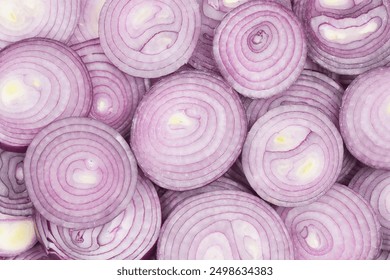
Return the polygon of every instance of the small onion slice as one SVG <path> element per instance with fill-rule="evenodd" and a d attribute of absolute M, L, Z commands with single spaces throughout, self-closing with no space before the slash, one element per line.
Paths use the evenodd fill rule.
<path fill-rule="evenodd" d="M 243 148 L 242 161 L 244 172 L 250 184 L 260 197 L 278 206 L 293 207 L 307 204 L 316 200 L 334 185 L 341 171 L 343 158 L 343 141 L 335 125 L 322 113 L 312 107 L 300 105 L 293 105 L 289 106 L 281 106 L 268 112 L 254 124 L 249 133 Z"/>
<path fill-rule="evenodd" d="M 82 259 L 97 260 L 120 259 L 140 259 L 150 251 L 155 244 L 159 234 L 161 223 L 161 210 L 159 200 L 155 189 L 152 183 L 141 175 L 138 178 L 137 187 L 133 199 L 120 214 L 104 225 L 92 228 L 78 230 L 56 226 L 48 221 L 38 214 L 36 218 L 37 229 L 42 243 L 48 251 L 50 253 L 57 256 L 61 259 Z"/>
<path fill-rule="evenodd" d="M 201 20 L 199 6 L 196 0 L 174 0 L 168 1 L 146 0 L 107 0 L 101 12 L 99 22 L 99 33 L 102 47 L 108 58 L 120 69 L 129 75 L 147 78 L 156 78 L 172 73 L 188 62 L 195 48 L 200 34 Z"/>
<path fill-rule="evenodd" d="M 372 168 L 367 167 L 361 169 L 352 179 L 348 186 L 355 191 L 362 195 L 365 199 L 373 208 L 378 218 L 381 225 L 381 230 L 383 238 L 382 246 L 382 250 L 390 251 L 390 171 L 372 169 Z"/>
<path fill-rule="evenodd" d="M 119 133 L 112 128 L 96 120 L 84 118 L 68 118 L 53 123 L 42 130 L 34 139 L 27 151 L 24 163 L 25 181 L 28 192 L 36 210 L 48 220 L 57 225 L 76 229 L 80 229 L 103 225 L 115 217 L 127 207 L 133 196 L 137 181 L 137 168 L 135 159 L 129 146 Z"/>
<path fill-rule="evenodd" d="M 18 255 L 11 258 L 8 258 L 8 260 L 51 260 L 51 258 L 46 252 L 42 245 L 38 243 L 35 246 L 28 250 Z"/>
<path fill-rule="evenodd" d="M 390 68 L 377 68 L 358 76 L 347 89 L 343 97 L 340 115 L 340 126 L 342 135 L 346 145 L 351 154 L 363 163 L 374 168 L 390 170 L 390 92 L 388 89 L 390 85 Z"/>
<path fill-rule="evenodd" d="M 212 73 L 196 71 L 185 71 L 173 75 L 156 83 L 143 99 L 137 109 L 133 122 L 131 137 L 131 144 L 137 159 L 138 164 L 147 176 L 160 187 L 180 191 L 198 188 L 206 185 L 220 177 L 231 167 L 239 155 L 247 132 L 247 125 L 243 107 L 238 95 L 218 76 Z"/>
<path fill-rule="evenodd" d="M 6 150 L 17 152 L 24 152 L 32 140 L 39 131 L 53 121 L 72 116 L 87 116 L 90 110 L 92 102 L 92 90 L 90 77 L 87 69 L 79 56 L 72 49 L 61 43 L 48 39 L 34 38 L 20 41 L 9 46 L 0 52 L 0 147 Z"/>
<path fill-rule="evenodd" d="M 282 219 L 286 225 L 292 239 L 294 245 L 295 259 L 325 259 L 336 260 L 367 259 L 374 259 L 379 252 L 381 239 L 379 223 L 373 210 L 361 196 L 344 186 L 337 184 L 316 201 L 308 205 L 294 208 L 279 208 L 278 211 Z"/>
<path fill-rule="evenodd" d="M 307 50 L 302 26 L 297 18 L 291 11 L 279 4 L 265 1 L 251 1 L 236 8 L 226 15 L 216 30 L 213 46 L 214 56 L 220 72 L 233 88 L 246 97 L 255 98 L 267 98 L 282 92 L 292 85 L 302 72 L 305 64 Z"/>
<path fill-rule="evenodd" d="M 222 259 L 294 259 L 293 250 L 290 238 L 284 225 L 274 210 L 258 197 L 239 191 L 223 190 L 225 191 L 215 191 L 198 195 L 188 199 L 175 208 L 164 224 L 158 241 L 157 252 L 157 259 L 163 260 Z"/>

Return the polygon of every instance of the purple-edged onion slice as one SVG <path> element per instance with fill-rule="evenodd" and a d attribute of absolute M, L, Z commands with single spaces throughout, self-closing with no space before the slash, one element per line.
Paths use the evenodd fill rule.
<path fill-rule="evenodd" d="M 390 171 L 372 169 L 372 168 L 367 167 L 361 169 L 352 179 L 348 186 L 360 194 L 365 198 L 375 211 L 381 225 L 381 230 L 383 238 L 382 247 L 380 247 L 384 250 L 390 251 Z"/>
<path fill-rule="evenodd" d="M 25 183 L 32 202 L 37 211 L 48 220 L 56 225 L 77 229 L 82 229 L 102 225 L 113 219 L 127 207 L 131 200 L 135 191 L 138 171 L 135 159 L 129 146 L 119 133 L 112 128 L 98 121 L 91 119 L 73 117 L 54 122 L 42 130 L 34 139 L 27 150 L 24 165 Z"/>
<path fill-rule="evenodd" d="M 308 205 L 294 208 L 280 208 L 278 210 L 291 236 L 294 245 L 295 259 L 328 259 L 332 260 L 347 259 L 373 259 L 379 252 L 381 239 L 380 226 L 376 216 L 373 210 L 367 202 L 358 194 L 344 186 L 337 184 L 316 201 Z"/>
<path fill-rule="evenodd" d="M 306 58 L 306 46 L 303 29 L 299 21 L 291 11 L 277 3 L 262 1 L 251 1 L 236 8 L 226 15 L 216 30 L 213 46 L 214 57 L 221 74 L 238 92 L 247 97 L 254 98 L 266 98 L 282 92 L 292 85 L 299 76 L 304 67 Z"/>
<path fill-rule="evenodd" d="M 57 256 L 61 259 L 88 259 L 93 260 L 124 259 L 140 259 L 151 250 L 153 246 L 156 242 L 159 234 L 161 223 L 161 210 L 159 200 L 155 189 L 152 183 L 141 175 L 138 178 L 137 187 L 132 200 L 117 216 L 103 225 L 87 229 L 82 229 L 78 230 L 57 226 L 51 223 L 38 214 L 36 218 L 37 229 L 42 243 L 48 251 L 50 253 Z"/>
<path fill-rule="evenodd" d="M 235 161 L 239 155 L 247 132 L 247 124 L 243 107 L 237 93 L 218 76 L 211 73 L 196 71 L 184 71 L 157 82 L 144 97 L 137 109 L 133 122 L 131 134 L 131 145 L 140 167 L 151 180 L 161 187 L 173 190 L 183 191 L 205 186 L 223 175 Z"/>
<path fill-rule="evenodd" d="M 35 246 L 28 250 L 18 255 L 11 258 L 7 258 L 10 260 L 50 260 L 51 258 L 46 252 L 42 245 L 38 243 Z"/>
<path fill-rule="evenodd" d="M 276 205 L 290 207 L 304 205 L 316 200 L 334 185 L 341 171 L 343 158 L 343 141 L 335 125 L 322 113 L 312 107 L 301 105 L 290 105 L 279 107 L 269 111 L 254 124 L 249 133 L 243 148 L 242 161 L 244 172 L 252 188 L 264 199 Z"/>
<path fill-rule="evenodd" d="M 87 116 L 90 110 L 92 101 L 92 92 L 91 81 L 87 69 L 79 56 L 71 49 L 65 45 L 53 40 L 36 38 L 19 41 L 0 51 L 0 147 L 7 150 L 20 152 L 24 151 L 38 132 L 53 121 L 72 116 Z"/>
<path fill-rule="evenodd" d="M 164 260 L 191 260 L 195 259 L 216 260 L 240 259 L 244 260 L 275 259 L 293 259 L 294 255 L 290 238 L 284 225 L 274 210 L 258 197 L 239 191 L 224 190 L 226 191 L 215 191 L 198 195 L 188 199 L 175 208 L 164 224 L 158 241 L 157 252 L 157 259 Z"/>
<path fill-rule="evenodd" d="M 363 163 L 374 168 L 390 170 L 390 93 L 389 89 L 390 83 L 390 68 L 377 68 L 361 75 L 356 78 L 346 90 L 342 101 L 342 105 L 340 113 L 340 126 L 342 135 L 346 145 L 351 154 Z"/>
<path fill-rule="evenodd" d="M 108 58 L 120 69 L 129 75 L 147 78 L 154 78 L 163 76 L 174 72 L 188 61 L 194 50 L 200 34 L 201 18 L 198 4 L 196 0 L 172 0 L 168 1 L 148 0 L 107 0 L 101 12 L 99 22 L 99 33 L 102 47 Z"/>

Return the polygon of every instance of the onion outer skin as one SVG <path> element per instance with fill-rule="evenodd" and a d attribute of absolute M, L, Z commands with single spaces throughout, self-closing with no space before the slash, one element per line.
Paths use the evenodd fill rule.
<path fill-rule="evenodd" d="M 174 210 L 163 225 L 157 247 L 157 259 L 161 260 L 200 259 L 208 259 L 207 254 L 209 249 L 216 246 L 222 249 L 213 259 L 294 259 L 294 254 L 290 238 L 284 225 L 273 209 L 258 197 L 243 192 L 226 190 L 224 191 L 215 191 L 198 195 L 187 199 Z M 245 237 L 256 243 L 242 244 L 248 247 L 240 246 L 235 242 L 245 242 Z M 223 249 L 229 248 L 229 243 L 234 252 L 226 250 L 222 253 Z M 255 244 L 266 251 L 260 253 Z M 233 233 L 237 234 L 236 240 Z M 248 250 L 238 251 L 243 248 Z"/>

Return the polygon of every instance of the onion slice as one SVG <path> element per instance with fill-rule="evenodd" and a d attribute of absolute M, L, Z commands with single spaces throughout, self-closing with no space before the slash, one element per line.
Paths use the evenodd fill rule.
<path fill-rule="evenodd" d="M 133 196 L 137 181 L 137 168 L 135 159 L 129 146 L 119 133 L 112 128 L 96 120 L 84 118 L 68 118 L 53 123 L 42 130 L 34 139 L 27 151 L 24 163 L 25 181 L 28 192 L 36 210 L 49 221 L 60 226 L 79 229 L 102 225 L 111 220 L 126 208 Z"/>
<path fill-rule="evenodd" d="M 293 259 L 293 250 L 290 238 L 284 225 L 274 210 L 262 200 L 255 196 L 239 191 L 226 191 L 215 191 L 198 195 L 188 199 L 175 208 L 163 226 L 157 246 L 157 259 L 169 260 L 216 259 Z"/>

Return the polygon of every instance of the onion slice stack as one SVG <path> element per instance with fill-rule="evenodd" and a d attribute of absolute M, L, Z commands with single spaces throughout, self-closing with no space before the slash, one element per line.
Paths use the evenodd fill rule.
<path fill-rule="evenodd" d="M 201 20 L 198 4 L 196 0 L 180 0 L 162 1 L 152 0 L 148 1 L 140 0 L 107 0 L 101 12 L 99 22 L 99 33 L 102 47 L 108 58 L 120 69 L 129 75 L 147 78 L 156 78 L 172 73 L 188 62 L 195 48 L 200 34 Z"/>
<path fill-rule="evenodd" d="M 188 199 L 175 208 L 163 226 L 157 246 L 157 259 L 169 260 L 216 259 L 290 259 L 294 257 L 291 241 L 284 225 L 274 210 L 258 197 L 239 191 L 224 190 L 201 194 Z"/>
<path fill-rule="evenodd" d="M 249 133 L 243 148 L 242 161 L 244 172 L 252 188 L 264 199 L 278 206 L 292 207 L 307 204 L 317 199 L 333 186 L 341 172 L 343 157 L 343 141 L 335 125 L 323 114 L 312 107 L 300 105 L 293 105 L 289 106 L 281 106 L 269 111 L 254 124 Z"/>
<path fill-rule="evenodd" d="M 378 170 L 366 167 L 361 169 L 352 179 L 348 186 L 355 191 L 362 195 L 365 199 L 373 208 L 378 218 L 381 225 L 381 230 L 383 238 L 382 249 L 385 250 L 390 251 L 390 204 L 390 171 Z"/>
<path fill-rule="evenodd" d="M 78 230 L 57 226 L 51 223 L 38 214 L 36 218 L 37 229 L 41 240 L 48 252 L 57 256 L 61 259 L 88 259 L 93 260 L 124 259 L 140 259 L 149 252 L 156 242 L 160 231 L 161 221 L 161 213 L 159 199 L 152 183 L 141 175 L 138 178 L 137 187 L 133 199 L 121 213 L 117 216 L 103 225 L 87 229 Z"/>
<path fill-rule="evenodd" d="M 216 30 L 213 46 L 214 56 L 220 72 L 224 77 L 238 92 L 247 97 L 254 98 L 267 98 L 282 92 L 294 83 L 304 68 L 307 50 L 302 26 L 294 14 L 289 10 L 280 4 L 266 1 L 251 1 L 236 8 L 226 15 Z"/>
<path fill-rule="evenodd" d="M 247 132 L 247 124 L 242 105 L 238 95 L 220 77 L 215 74 L 197 71 L 184 71 L 157 82 L 144 97 L 137 109 L 133 122 L 131 134 L 131 144 L 139 165 L 147 177 L 161 187 L 173 190 L 182 191 L 205 186 L 223 175 L 233 164 L 239 155 Z"/>
<path fill-rule="evenodd" d="M 328 259 L 332 260 L 351 259 L 374 259 L 379 252 L 381 239 L 379 223 L 373 210 L 361 196 L 344 186 L 336 184 L 334 187 L 316 201 L 311 204 L 305 206 L 293 208 L 280 208 L 278 211 L 287 227 L 294 245 L 295 259 Z"/>
<path fill-rule="evenodd" d="M 133 196 L 137 181 L 137 167 L 135 159 L 129 146 L 119 133 L 112 128 L 96 120 L 84 118 L 68 118 L 53 123 L 42 130 L 34 139 L 27 151 L 24 163 L 25 181 L 28 192 L 36 210 L 48 220 L 57 225 L 77 229 L 82 229 L 102 225 L 111 220 L 126 208 Z"/>

